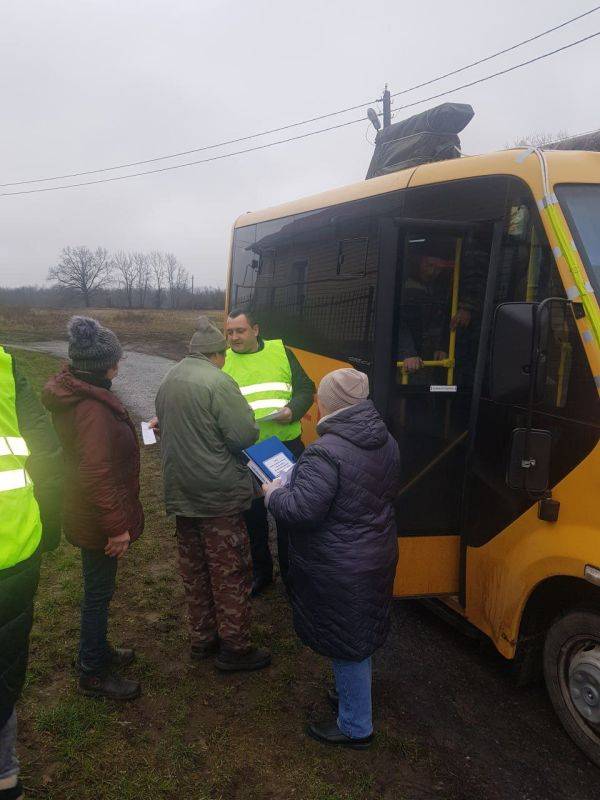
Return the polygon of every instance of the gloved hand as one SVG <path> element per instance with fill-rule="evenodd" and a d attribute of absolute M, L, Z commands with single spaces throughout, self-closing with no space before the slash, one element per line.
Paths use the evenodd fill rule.
<path fill-rule="evenodd" d="M 265 496 L 265 506 L 268 507 L 269 502 L 271 494 L 276 490 L 282 488 L 283 484 L 281 480 L 278 478 L 271 482 L 263 484 L 262 488 Z"/>

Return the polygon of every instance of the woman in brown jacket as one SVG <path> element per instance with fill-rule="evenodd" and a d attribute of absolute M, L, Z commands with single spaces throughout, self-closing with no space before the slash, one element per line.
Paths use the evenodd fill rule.
<path fill-rule="evenodd" d="M 49 380 L 44 389 L 42 398 L 45 406 L 51 411 L 54 425 L 62 443 L 65 460 L 64 532 L 70 542 L 81 549 L 84 591 L 82 604 L 79 658 L 80 675 L 79 688 L 86 695 L 125 700 L 137 697 L 140 691 L 139 682 L 122 678 L 113 672 L 114 668 L 128 664 L 134 659 L 134 650 L 111 647 L 107 640 L 108 610 L 114 592 L 118 560 L 143 530 L 144 518 L 139 496 L 139 445 L 134 426 L 123 404 L 110 390 L 112 379 L 117 375 L 122 348 L 115 334 L 91 318 L 75 317 L 68 324 L 70 364 Z"/>

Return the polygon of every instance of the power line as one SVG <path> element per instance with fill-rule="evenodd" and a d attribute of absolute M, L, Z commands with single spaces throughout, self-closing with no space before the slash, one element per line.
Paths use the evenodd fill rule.
<path fill-rule="evenodd" d="M 0 193 L 0 197 L 38 193 L 61 190 L 118 181 L 147 175 L 160 173 L 211 162 L 265 149 L 275 146 L 296 141 L 355 124 L 364 122 L 364 116 L 331 126 L 284 139 L 202 159 L 130 174 L 65 185 Z M 487 76 L 445 91 L 396 108 L 395 112 L 418 105 L 423 103 L 484 82 L 539 61 L 600 36 L 599 31 L 561 47 Z"/>
<path fill-rule="evenodd" d="M 317 116 L 304 120 L 257 133 L 175 153 L 112 166 L 36 179 L 30 179 L 0 184 L 0 188 L 59 180 L 84 176 L 149 164 L 219 148 L 282 132 L 297 127 L 309 124 L 363 108 L 379 101 L 379 97 L 367 102 Z M 600 6 L 595 6 L 589 10 L 535 35 L 480 59 L 446 73 L 392 94 L 392 98 L 403 95 L 460 73 L 512 51 L 552 33 L 600 10 Z"/>
<path fill-rule="evenodd" d="M 527 66 L 544 59 L 594 38 L 600 35 L 599 31 L 580 39 L 517 64 L 486 76 L 458 86 L 450 90 L 435 94 L 423 99 L 397 107 L 394 111 L 394 114 L 398 111 L 445 96 L 456 91 L 471 87 L 489 80 L 509 73 L 517 69 Z"/>
<path fill-rule="evenodd" d="M 579 138 L 584 136 L 588 136 L 600 133 L 600 129 L 596 129 L 587 131 L 572 135 L 570 135 L 545 143 L 541 146 L 541 150 L 551 145 L 557 144 L 566 141 Z"/>
<path fill-rule="evenodd" d="M 407 93 L 417 89 L 422 88 L 449 77 L 453 76 L 473 67 L 491 60 L 496 57 L 511 52 L 520 47 L 537 40 L 570 24 L 583 18 L 599 10 L 600 6 L 596 6 L 589 10 L 560 24 L 504 49 L 440 76 L 411 87 L 392 94 L 391 97 L 396 97 Z"/>

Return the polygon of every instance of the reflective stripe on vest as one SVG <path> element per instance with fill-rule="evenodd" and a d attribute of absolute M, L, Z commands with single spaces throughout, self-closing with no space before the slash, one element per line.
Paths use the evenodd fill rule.
<path fill-rule="evenodd" d="M 285 424 L 274 421 L 261 422 L 262 418 L 280 410 L 288 404 L 292 396 L 291 369 L 284 344 L 281 340 L 264 340 L 263 348 L 255 353 L 239 354 L 231 350 L 227 351 L 225 363 L 223 370 L 234 379 L 255 415 L 260 431 L 259 442 L 274 435 L 285 442 L 301 436 L 301 427 L 300 422 Z"/>
<path fill-rule="evenodd" d="M 0 347 L 0 569 L 7 569 L 29 558 L 37 549 L 41 539 L 42 529 L 38 504 L 34 496 L 32 482 L 26 470 L 26 462 L 29 455 L 29 449 L 19 430 L 16 403 L 16 391 L 11 356 Z"/>
<path fill-rule="evenodd" d="M 30 455 L 26 442 L 22 437 L 0 437 L 0 456 L 8 455 L 25 456 Z"/>

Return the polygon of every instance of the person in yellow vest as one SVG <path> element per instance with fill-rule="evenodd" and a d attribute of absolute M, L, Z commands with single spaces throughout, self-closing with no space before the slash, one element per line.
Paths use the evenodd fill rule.
<path fill-rule="evenodd" d="M 259 429 L 259 442 L 276 435 L 298 459 L 303 451 L 301 420 L 313 403 L 315 386 L 292 351 L 280 340 L 264 340 L 260 335 L 259 325 L 253 314 L 248 310 L 232 309 L 226 321 L 226 337 L 230 348 L 227 352 L 223 370 L 234 379 L 254 413 Z M 261 497 L 254 500 L 251 508 L 245 515 L 250 541 L 253 566 L 253 596 L 257 595 L 273 581 L 273 564 L 268 542 L 268 520 L 264 501 Z M 282 580 L 286 583 L 288 568 L 288 535 L 284 525 L 278 525 L 278 557 Z"/>
<path fill-rule="evenodd" d="M 34 392 L 15 366 L 12 356 L 0 346 L 0 800 L 19 800 L 22 796 L 16 748 L 16 720 L 15 705 L 23 688 L 28 660 L 29 637 L 33 619 L 33 604 L 39 578 L 41 553 L 56 548 L 60 540 L 60 518 L 62 475 L 62 456 L 60 446 L 49 419 Z"/>

